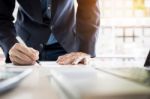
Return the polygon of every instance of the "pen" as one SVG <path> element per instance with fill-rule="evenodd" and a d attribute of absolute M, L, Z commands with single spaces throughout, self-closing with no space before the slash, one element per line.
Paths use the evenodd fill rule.
<path fill-rule="evenodd" d="M 25 42 L 20 38 L 22 37 L 16 36 L 16 38 L 20 44 L 22 44 L 26 46 Z M 37 60 L 36 59 L 36 63 L 40 65 L 41 65 L 39 61 Z"/>

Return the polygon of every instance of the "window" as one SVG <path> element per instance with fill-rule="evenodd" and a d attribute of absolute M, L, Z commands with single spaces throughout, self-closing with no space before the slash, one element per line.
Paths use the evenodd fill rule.
<path fill-rule="evenodd" d="M 119 56 L 137 57 L 146 57 L 145 52 L 146 54 L 149 49 L 150 43 L 150 5 L 149 7 L 150 0 L 100 0 L 101 16 L 101 27 L 99 38 L 97 45 L 97 53 L 98 57 L 105 57 L 111 56 L 115 57 L 119 55 Z"/>

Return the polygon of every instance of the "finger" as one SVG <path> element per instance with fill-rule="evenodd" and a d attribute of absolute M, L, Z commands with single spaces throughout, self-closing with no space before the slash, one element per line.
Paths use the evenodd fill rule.
<path fill-rule="evenodd" d="M 63 60 L 68 56 L 66 55 L 62 55 L 64 56 L 59 56 L 57 60 L 58 62 Z"/>
<path fill-rule="evenodd" d="M 61 60 L 65 58 L 68 58 L 72 56 L 72 54 L 67 54 L 59 56 L 57 60 Z"/>
<path fill-rule="evenodd" d="M 34 53 L 26 46 L 22 44 L 16 43 L 14 47 L 12 48 L 17 50 L 20 51 L 32 59 L 35 60 L 35 56 L 36 58 L 35 54 L 36 53 Z"/>
<path fill-rule="evenodd" d="M 14 65 L 18 65 L 20 64 L 16 62 L 13 56 L 9 56 L 11 61 Z"/>
<path fill-rule="evenodd" d="M 71 59 L 65 59 L 57 62 L 61 65 L 66 65 L 71 64 L 73 60 Z"/>
<path fill-rule="evenodd" d="M 9 55 L 12 56 L 18 57 L 20 59 L 27 62 L 28 63 L 33 61 L 31 58 L 21 52 L 17 50 L 13 50 L 12 53 L 11 51 Z"/>
<path fill-rule="evenodd" d="M 67 65 L 72 63 L 73 59 L 72 57 L 64 57 L 66 56 L 62 57 L 57 61 L 58 64 L 63 65 Z"/>
<path fill-rule="evenodd" d="M 36 55 L 35 59 L 38 60 L 39 58 L 39 51 L 32 48 L 29 49 L 34 53 L 35 53 L 35 57 Z"/>
<path fill-rule="evenodd" d="M 35 61 L 29 62 L 27 63 L 26 61 L 22 60 L 15 56 L 10 56 L 10 58 L 13 63 L 13 64 L 18 65 L 30 65 L 35 64 Z"/>
<path fill-rule="evenodd" d="M 11 60 L 13 64 L 18 65 L 24 65 L 26 63 L 15 56 L 10 56 L 10 60 Z"/>
<path fill-rule="evenodd" d="M 82 56 L 78 57 L 72 62 L 72 65 L 76 65 L 80 63 L 84 58 L 85 57 L 80 57 Z"/>
<path fill-rule="evenodd" d="M 85 59 L 84 57 L 83 63 L 84 65 L 88 65 L 90 62 L 90 57 L 86 57 Z"/>

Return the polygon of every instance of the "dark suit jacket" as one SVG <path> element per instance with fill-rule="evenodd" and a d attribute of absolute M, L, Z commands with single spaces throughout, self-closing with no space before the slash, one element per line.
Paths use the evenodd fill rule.
<path fill-rule="evenodd" d="M 46 43 L 48 40 L 51 32 L 55 34 L 54 35 L 57 40 L 63 47 L 67 52 L 77 51 L 81 51 L 93 55 L 91 56 L 95 56 L 95 47 L 96 39 L 98 34 L 98 30 L 100 22 L 100 12 L 98 0 L 77 0 L 78 4 L 78 8 L 76 13 L 74 4 L 74 0 L 54 0 L 52 8 L 52 18 L 49 22 L 45 22 L 45 19 L 42 12 L 42 7 L 40 1 L 41 0 L 17 0 L 20 6 L 18 10 L 17 20 L 16 21 L 14 25 L 13 22 L 13 18 L 12 14 L 14 10 L 15 4 L 15 0 L 0 0 L 0 44 L 6 56 L 8 55 L 9 48 L 10 49 L 17 41 L 15 37 L 17 36 L 15 35 L 20 35 L 27 45 L 36 49 L 40 51 L 42 47 L 42 45 Z"/>

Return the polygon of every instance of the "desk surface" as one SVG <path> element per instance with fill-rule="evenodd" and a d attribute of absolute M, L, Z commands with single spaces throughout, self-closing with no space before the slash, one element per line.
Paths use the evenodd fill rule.
<path fill-rule="evenodd" d="M 51 83 L 50 77 L 51 73 L 49 72 L 53 69 L 60 68 L 72 67 L 71 68 L 74 66 L 67 65 L 68 66 L 63 66 L 59 65 L 55 62 L 41 62 L 42 66 L 37 65 L 37 64 L 33 66 L 15 66 L 11 64 L 8 64 L 0 65 L 2 67 L 14 68 L 19 69 L 19 68 L 24 69 L 33 69 L 32 73 L 28 76 L 14 89 L 6 93 L 7 94 L 0 95 L 0 99 L 60 99 L 59 96 L 59 95 L 54 88 Z M 81 66 L 83 65 L 77 65 L 78 66 L 75 66 L 73 67 Z M 83 67 L 85 67 L 84 65 Z"/>
<path fill-rule="evenodd" d="M 15 67 L 11 64 L 4 65 L 4 66 L 16 68 L 29 68 L 33 69 L 33 72 L 20 83 L 16 88 L 5 94 L 1 95 L 0 94 L 0 99 L 60 99 L 58 94 L 55 90 L 51 84 L 51 82 L 50 78 L 47 77 L 51 75 L 50 72 L 51 69 L 57 68 L 59 68 L 57 67 L 62 68 L 60 67 L 65 68 L 59 65 L 54 62 L 42 62 L 42 66 L 35 65 L 33 66 L 15 66 Z M 100 63 L 97 63 L 102 65 L 97 65 L 101 67 L 106 66 L 106 64 L 102 64 L 104 62 Z M 76 67 L 75 65 L 74 67 Z"/>
<path fill-rule="evenodd" d="M 35 66 L 31 66 L 27 67 L 15 67 L 18 68 L 32 68 L 33 70 L 33 72 L 20 83 L 17 87 L 17 88 L 14 89 L 10 91 L 9 92 L 2 95 L 0 95 L 0 99 L 58 99 L 58 97 L 55 91 L 51 85 L 50 83 L 50 79 L 48 79 L 48 75 L 50 75 L 48 69 L 44 68 L 45 67 Z"/>

